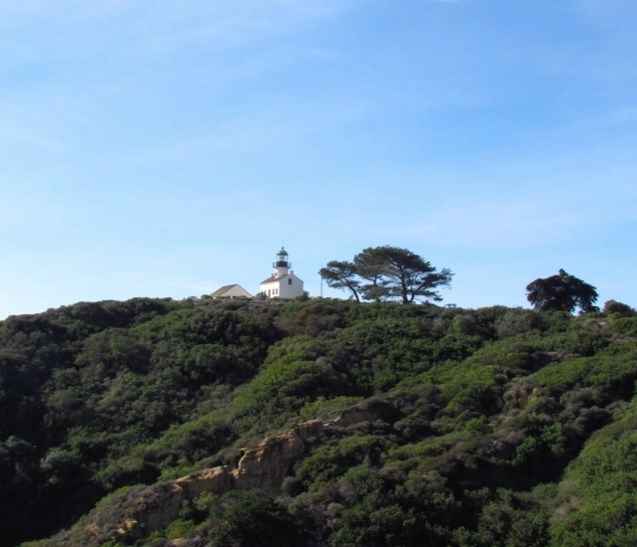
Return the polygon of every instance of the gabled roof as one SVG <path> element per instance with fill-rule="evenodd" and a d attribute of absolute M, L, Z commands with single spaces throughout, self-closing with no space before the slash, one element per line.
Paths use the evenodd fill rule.
<path fill-rule="evenodd" d="M 238 284 L 230 284 L 221 287 L 211 294 L 210 296 L 214 298 L 223 296 L 232 289 L 237 288 L 246 293 L 247 296 L 251 294 Z"/>
<path fill-rule="evenodd" d="M 278 276 L 274 275 L 266 279 L 259 284 L 262 284 L 272 282 L 274 282 L 282 280 L 288 277 L 290 277 L 290 274 L 283 274 L 285 275 Z"/>

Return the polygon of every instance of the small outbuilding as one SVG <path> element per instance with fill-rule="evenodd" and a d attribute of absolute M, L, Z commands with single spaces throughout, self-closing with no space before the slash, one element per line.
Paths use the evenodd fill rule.
<path fill-rule="evenodd" d="M 231 285 L 226 285 L 220 288 L 211 294 L 210 297 L 214 299 L 219 299 L 228 298 L 232 299 L 237 298 L 254 298 L 251 294 L 238 284 L 229 284 Z"/>

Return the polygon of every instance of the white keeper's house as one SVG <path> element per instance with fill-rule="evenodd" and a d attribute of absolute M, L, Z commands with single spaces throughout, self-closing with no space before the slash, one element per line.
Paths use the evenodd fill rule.
<path fill-rule="evenodd" d="M 295 298 L 306 294 L 303 288 L 303 281 L 290 269 L 291 265 L 287 251 L 282 247 L 276 256 L 276 260 L 273 264 L 274 271 L 271 276 L 260 283 L 260 294 L 268 298 L 277 298 L 286 299 Z"/>

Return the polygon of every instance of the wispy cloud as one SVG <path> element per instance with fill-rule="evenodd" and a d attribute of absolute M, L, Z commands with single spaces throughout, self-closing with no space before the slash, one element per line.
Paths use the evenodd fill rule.
<path fill-rule="evenodd" d="M 570 130 L 577 132 L 588 132 L 592 130 L 602 129 L 619 128 L 637 124 L 637 107 L 633 106 L 623 106 L 617 105 L 616 107 L 605 111 L 602 110 L 594 115 L 581 117 L 571 126 Z"/>
<path fill-rule="evenodd" d="M 325 20 L 347 11 L 353 4 L 352 0 L 333 1 L 305 0 L 236 0 L 232 2 L 188 0 L 177 3 L 166 0 L 143 0 L 139 2 L 98 0 L 88 3 L 61 0 L 54 3 L 34 0 L 12 3 L 0 2 L 0 27 L 19 39 L 22 29 L 36 28 L 46 23 L 49 29 L 63 32 L 46 32 L 46 38 L 59 48 L 75 46 L 79 55 L 84 54 L 78 40 L 95 45 L 108 43 L 110 50 L 128 51 L 129 55 L 136 55 L 140 47 L 168 49 L 205 42 L 208 47 L 235 47 L 283 32 L 298 32 L 303 25 Z M 41 48 L 41 43 L 34 42 L 33 48 Z M 70 32 L 74 41 L 69 43 Z M 119 40 L 111 39 L 118 34 Z"/>
<path fill-rule="evenodd" d="M 44 132 L 9 123 L 0 123 L 0 146 L 6 149 L 12 146 L 25 147 L 32 150 L 40 150 L 46 152 L 58 154 L 64 152 L 66 148 L 61 141 L 53 137 L 46 135 Z"/>
<path fill-rule="evenodd" d="M 602 25 L 611 22 L 616 25 L 627 25 L 632 26 L 631 20 L 622 20 L 623 15 L 633 14 L 637 13 L 637 7 L 632 0 L 617 0 L 610 2 L 603 0 L 575 0 L 574 4 L 577 9 L 597 24 Z"/>
<path fill-rule="evenodd" d="M 417 238 L 423 237 L 441 246 L 491 250 L 528 249 L 585 242 L 612 232 L 634 218 L 634 208 L 637 201 L 637 190 L 632 189 L 630 181 L 623 182 L 611 179 L 605 188 L 600 186 L 595 173 L 587 180 L 585 174 L 578 180 L 578 172 L 574 171 L 569 174 L 573 179 L 571 183 L 560 181 L 553 189 L 542 184 L 519 180 L 520 190 L 486 189 L 482 197 L 478 190 L 465 192 L 465 197 L 446 196 L 439 205 L 427 207 L 420 215 L 413 211 L 391 220 L 391 231 L 397 237 Z"/>
<path fill-rule="evenodd" d="M 427 215 L 426 222 L 405 224 L 402 228 L 403 233 L 413 236 L 423 236 L 435 241 L 440 245 L 455 245 L 494 249 L 519 248 L 539 245 L 548 241 L 567 238 L 579 227 L 586 223 L 586 216 L 570 210 L 561 210 L 540 201 L 534 203 L 524 202 L 479 203 L 458 201 Z"/>

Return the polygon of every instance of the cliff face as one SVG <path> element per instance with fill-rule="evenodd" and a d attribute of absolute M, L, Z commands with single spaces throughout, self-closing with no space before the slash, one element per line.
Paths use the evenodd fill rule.
<path fill-rule="evenodd" d="M 267 438 L 256 447 L 245 449 L 236 468 L 222 466 L 201 470 L 172 481 L 155 485 L 134 488 L 123 495 L 107 501 L 84 518 L 73 531 L 73 538 L 77 542 L 79 525 L 83 545 L 100 545 L 112 539 L 127 543 L 139 540 L 156 530 L 163 528 L 177 518 L 184 501 L 192 500 L 205 493 L 223 494 L 233 489 L 245 489 L 258 488 L 274 493 L 279 491 L 281 484 L 292 464 L 306 452 L 310 440 L 322 431 L 324 424 L 318 419 L 298 425 L 284 433 Z M 59 543 L 64 544 L 64 534 Z"/>
<path fill-rule="evenodd" d="M 234 487 L 234 480 L 229 466 L 220 466 L 199 471 L 177 479 L 173 484 L 181 489 L 184 499 L 194 499 L 204 493 L 209 492 L 220 494 L 227 492 Z"/>
<path fill-rule="evenodd" d="M 323 423 L 317 420 L 300 425 L 283 434 L 268 439 L 255 448 L 246 450 L 240 460 L 236 469 L 231 472 L 233 488 L 246 489 L 258 487 L 267 491 L 278 491 L 283 480 L 292 463 L 306 452 L 306 444 L 309 436 L 317 434 L 323 427 Z"/>

